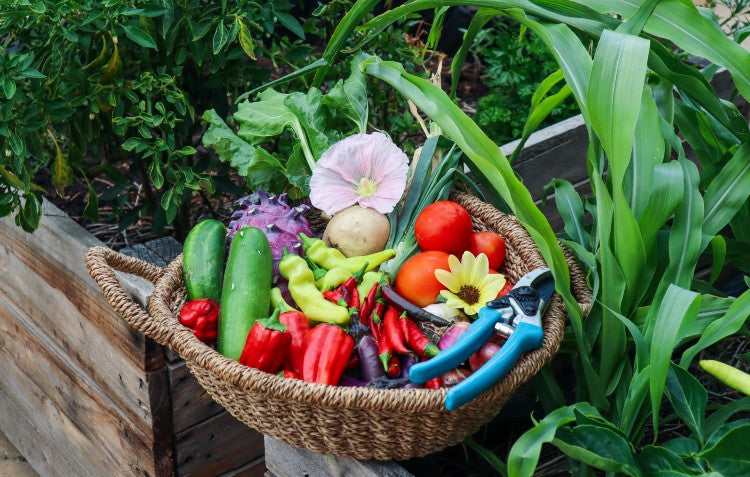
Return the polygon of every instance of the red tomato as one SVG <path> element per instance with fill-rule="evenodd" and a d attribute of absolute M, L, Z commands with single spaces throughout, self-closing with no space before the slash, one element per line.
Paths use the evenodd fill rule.
<path fill-rule="evenodd" d="M 490 269 L 499 269 L 505 259 L 506 253 L 506 245 L 504 239 L 496 233 L 492 232 L 476 232 L 471 235 L 468 249 L 473 255 L 477 256 L 481 253 L 485 253 L 488 258 Z"/>
<path fill-rule="evenodd" d="M 437 201 L 424 208 L 415 221 L 414 231 L 417 242 L 423 251 L 430 251 L 435 250 L 445 252 L 460 257 L 463 251 L 467 250 L 472 233 L 472 224 L 470 215 L 461 205 L 451 201 Z"/>
<path fill-rule="evenodd" d="M 415 255 L 405 262 L 400 269 L 396 277 L 395 288 L 397 293 L 414 304 L 421 307 L 434 303 L 441 290 L 446 289 L 435 277 L 435 269 L 449 269 L 447 253 L 439 251 L 427 251 Z"/>

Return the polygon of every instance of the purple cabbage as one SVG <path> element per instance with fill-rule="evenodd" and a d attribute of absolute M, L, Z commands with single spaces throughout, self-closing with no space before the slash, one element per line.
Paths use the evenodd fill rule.
<path fill-rule="evenodd" d="M 300 232 L 310 236 L 314 236 L 304 213 L 310 206 L 304 205 L 294 207 L 290 206 L 287 194 L 269 195 L 264 190 L 259 190 L 236 201 L 238 209 L 232 214 L 227 237 L 230 241 L 237 232 L 243 227 L 252 226 L 263 230 L 269 241 L 272 252 L 275 273 L 278 277 L 278 265 L 285 247 L 291 252 L 301 253 L 302 244 L 299 238 Z"/>

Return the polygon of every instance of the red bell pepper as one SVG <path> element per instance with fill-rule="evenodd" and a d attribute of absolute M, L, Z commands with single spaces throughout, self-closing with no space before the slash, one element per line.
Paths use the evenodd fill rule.
<path fill-rule="evenodd" d="M 256 321 L 248 334 L 239 362 L 245 365 L 270 373 L 274 373 L 279 369 L 289 350 L 293 338 L 284 324 L 279 321 L 280 309 L 276 308 L 270 317 Z"/>
<path fill-rule="evenodd" d="M 323 323 L 312 328 L 305 338 L 301 363 L 301 371 L 300 378 L 305 381 L 333 385 L 338 383 L 348 363 L 354 347 L 354 339 L 342 329 L 332 324 Z"/>
<path fill-rule="evenodd" d="M 293 311 L 284 311 L 279 317 L 279 321 L 286 326 L 291 337 L 291 344 L 285 360 L 283 362 L 285 368 L 299 374 L 304 340 L 305 335 L 310 331 L 310 323 L 306 316 L 301 312 L 295 310 Z"/>
<path fill-rule="evenodd" d="M 408 354 L 409 350 L 404 342 L 404 338 L 399 321 L 400 320 L 398 311 L 394 307 L 389 307 L 383 319 L 384 327 L 383 326 L 384 336 L 388 337 L 389 342 L 395 351 L 402 354 Z"/>
<path fill-rule="evenodd" d="M 414 321 L 408 318 L 404 312 L 399 319 L 399 323 L 406 342 L 409 347 L 423 357 L 433 357 L 441 351 L 435 344 L 430 341 Z"/>
<path fill-rule="evenodd" d="M 219 305 L 215 300 L 208 298 L 203 298 L 190 301 L 185 304 L 180 311 L 179 322 L 184 326 L 191 329 L 196 337 L 201 341 L 209 345 L 213 344 L 217 340 L 218 328 Z"/>
<path fill-rule="evenodd" d="M 442 376 L 437 377 L 430 380 L 425 383 L 425 387 L 428 389 L 439 389 L 443 387 Z"/>

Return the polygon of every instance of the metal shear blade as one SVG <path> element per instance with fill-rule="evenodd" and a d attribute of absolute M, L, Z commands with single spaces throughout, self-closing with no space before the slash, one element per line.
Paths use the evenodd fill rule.
<path fill-rule="evenodd" d="M 423 383 L 447 372 L 463 363 L 489 340 L 496 331 L 509 338 L 496 355 L 466 379 L 448 391 L 446 399 L 446 409 L 453 410 L 470 401 L 488 389 L 505 375 L 523 353 L 540 346 L 543 339 L 543 332 L 541 319 L 554 291 L 554 284 L 549 268 L 538 268 L 522 276 L 508 295 L 492 301 L 480 310 L 478 318 L 460 338 L 455 344 L 430 360 L 413 366 L 410 371 L 410 379 L 416 383 Z"/>

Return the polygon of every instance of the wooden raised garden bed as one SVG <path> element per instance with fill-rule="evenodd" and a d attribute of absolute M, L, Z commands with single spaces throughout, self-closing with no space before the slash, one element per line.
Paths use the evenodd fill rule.
<path fill-rule="evenodd" d="M 85 269 L 83 257 L 87 248 L 101 243 L 53 205 L 45 201 L 43 218 L 37 231 L 29 235 L 16 226 L 11 218 L 0 219 L 0 339 L 0 428 L 41 476 L 116 475 L 177 476 L 261 475 L 265 472 L 262 436 L 238 422 L 210 399 L 178 358 L 131 328 L 115 313 Z M 137 277 L 122 276 L 125 286 L 142 302 L 150 292 L 150 285 Z"/>

